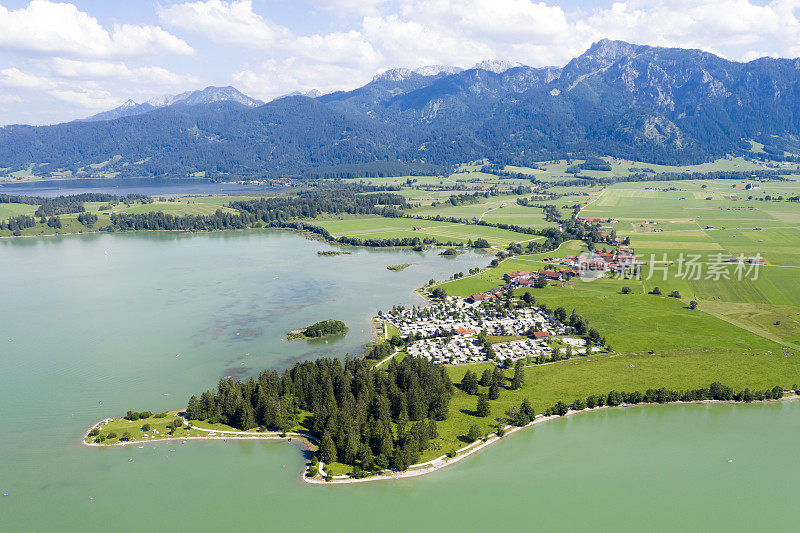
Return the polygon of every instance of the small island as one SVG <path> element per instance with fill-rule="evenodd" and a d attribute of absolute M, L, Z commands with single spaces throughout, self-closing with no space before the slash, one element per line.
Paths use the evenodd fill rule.
<path fill-rule="evenodd" d="M 414 263 L 407 263 L 409 264 L 405 264 L 391 265 L 386 267 L 387 269 L 388 270 L 397 272 L 402 271 L 413 264 Z"/>
<path fill-rule="evenodd" d="M 342 335 L 347 333 L 348 329 L 344 322 L 332 319 L 321 321 L 309 326 L 291 331 L 287 333 L 287 340 L 291 341 L 309 339 L 316 339 L 336 335 Z"/>
<path fill-rule="evenodd" d="M 442 256 L 455 256 L 465 253 L 461 250 L 459 250 L 455 248 L 448 248 L 440 253 L 439 255 Z"/>
<path fill-rule="evenodd" d="M 331 256 L 346 255 L 350 255 L 353 253 L 349 251 L 338 251 L 324 250 L 326 251 L 319 250 L 321 251 L 317 251 L 317 255 L 322 256 Z"/>

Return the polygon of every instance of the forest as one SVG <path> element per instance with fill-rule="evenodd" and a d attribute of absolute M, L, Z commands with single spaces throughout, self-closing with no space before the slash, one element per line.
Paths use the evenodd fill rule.
<path fill-rule="evenodd" d="M 243 430 L 259 427 L 268 430 L 285 432 L 296 426 L 304 428 L 319 441 L 319 457 L 324 463 L 340 462 L 357 466 L 362 472 L 372 472 L 388 468 L 403 470 L 415 462 L 438 434 L 436 423 L 447 419 L 454 388 L 444 368 L 424 359 L 408 357 L 399 362 L 392 360 L 385 369 L 376 369 L 364 358 L 348 358 L 343 361 L 325 358 L 297 363 L 285 372 L 263 371 L 257 378 L 244 381 L 231 377 L 220 380 L 216 390 L 210 390 L 189 399 L 185 416 L 190 420 L 207 420 L 213 423 L 224 423 Z"/>

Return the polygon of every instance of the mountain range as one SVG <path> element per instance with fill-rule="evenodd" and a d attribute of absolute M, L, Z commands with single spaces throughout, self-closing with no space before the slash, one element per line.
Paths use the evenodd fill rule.
<path fill-rule="evenodd" d="M 137 114 L 120 108 L 78 122 L 38 127 L 15 125 L 0 129 L 0 167 L 25 168 L 34 163 L 39 173 L 84 169 L 88 164 L 108 162 L 103 170 L 126 176 L 184 176 L 199 172 L 224 179 L 246 175 L 337 176 L 437 171 L 456 163 L 487 157 L 495 163 L 527 165 L 537 161 L 574 155 L 607 155 L 657 163 L 678 164 L 699 162 L 750 149 L 752 139 L 763 143 L 767 152 L 781 158 L 787 145 L 796 145 L 800 127 L 800 60 L 763 58 L 745 63 L 731 61 L 703 51 L 641 45 L 603 39 L 562 67 L 536 67 L 488 61 L 468 70 L 444 66 L 389 70 L 358 89 L 321 95 L 290 95 L 262 105 L 231 88 L 209 88 L 170 99 L 126 106 Z"/>
<path fill-rule="evenodd" d="M 186 106 L 209 105 L 225 102 L 232 102 L 247 107 L 256 107 L 265 103 L 261 101 L 248 97 L 233 87 L 214 87 L 210 86 L 202 90 L 190 91 L 175 95 L 167 95 L 153 98 L 145 102 L 139 103 L 129 100 L 120 106 L 116 108 L 90 116 L 84 121 L 96 121 L 111 120 L 123 117 L 139 115 L 164 107 L 176 105 Z"/>

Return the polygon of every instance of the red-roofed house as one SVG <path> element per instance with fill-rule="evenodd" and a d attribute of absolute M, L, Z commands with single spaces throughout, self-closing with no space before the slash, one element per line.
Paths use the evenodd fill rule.
<path fill-rule="evenodd" d="M 549 333 L 544 331 L 537 331 L 532 335 L 536 338 L 541 338 L 548 337 L 549 335 Z"/>
<path fill-rule="evenodd" d="M 557 280 L 561 280 L 562 278 L 561 274 L 557 272 L 550 270 L 543 270 L 539 272 L 540 275 L 544 275 L 547 279 Z"/>

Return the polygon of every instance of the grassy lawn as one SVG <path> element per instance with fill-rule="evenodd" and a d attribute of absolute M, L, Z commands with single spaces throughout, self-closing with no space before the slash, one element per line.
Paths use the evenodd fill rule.
<path fill-rule="evenodd" d="M 0 203 L 0 220 L 5 220 L 20 215 L 33 215 L 38 208 L 38 205 L 33 205 L 13 203 Z"/>
<path fill-rule="evenodd" d="M 444 244 L 448 242 L 463 243 L 480 238 L 484 238 L 492 245 L 506 246 L 510 243 L 525 241 L 540 237 L 504 230 L 498 228 L 454 223 L 433 221 L 421 219 L 391 218 L 376 216 L 352 217 L 344 217 L 338 218 L 322 218 L 316 219 L 311 223 L 324 227 L 335 236 L 348 236 L 363 239 L 378 239 L 414 237 L 435 239 L 437 243 Z M 422 228 L 417 230 L 412 229 L 415 227 Z"/>
<path fill-rule="evenodd" d="M 463 436 L 471 425 L 476 424 L 486 433 L 494 432 L 497 423 L 495 417 L 501 417 L 510 407 L 519 407 L 524 397 L 529 399 L 537 413 L 542 412 L 560 400 L 570 403 L 577 399 L 614 390 L 627 392 L 662 387 L 678 390 L 704 387 L 715 381 L 720 381 L 738 390 L 745 388 L 764 389 L 779 385 L 788 389 L 800 381 L 800 353 L 794 352 L 787 356 L 783 352 L 747 351 L 728 349 L 707 350 L 663 350 L 652 355 L 645 353 L 631 353 L 620 355 L 602 355 L 525 368 L 525 385 L 518 391 L 503 389 L 499 399 L 490 401 L 491 412 L 489 417 L 481 418 L 473 415 L 478 399 L 459 390 L 452 399 L 449 419 L 438 423 L 440 449 L 425 451 L 422 460 L 430 460 L 453 448 L 459 448 L 467 444 Z M 480 375 L 485 368 L 492 368 L 489 364 L 448 367 L 448 372 L 455 383 L 459 382 L 468 368 Z M 505 371 L 508 379 L 513 375 L 513 371 Z"/>
<path fill-rule="evenodd" d="M 172 435 L 166 425 L 170 423 L 178 416 L 178 411 L 171 411 L 163 418 L 157 418 L 153 417 L 131 421 L 125 419 L 121 417 L 100 424 L 101 435 L 105 436 L 116 433 L 116 437 L 105 439 L 103 444 L 109 445 L 118 443 L 125 432 L 132 434 L 131 442 L 145 442 L 151 440 L 171 438 L 175 439 L 207 435 L 199 430 L 185 427 L 179 429 Z M 145 432 L 141 429 L 145 424 L 149 424 L 151 429 Z M 92 442 L 93 437 L 87 437 L 86 442 Z"/>

